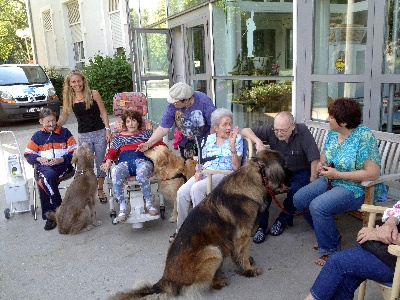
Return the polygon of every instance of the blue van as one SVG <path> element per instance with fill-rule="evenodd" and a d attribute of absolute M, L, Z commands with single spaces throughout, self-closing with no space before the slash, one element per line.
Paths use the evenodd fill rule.
<path fill-rule="evenodd" d="M 54 110 L 59 116 L 60 110 L 60 102 L 55 90 L 49 78 L 40 65 L 30 64 L 4 64 L 0 66 L 0 125 L 9 122 L 15 122 L 23 120 L 38 119 L 40 110 L 45 107 Z"/>

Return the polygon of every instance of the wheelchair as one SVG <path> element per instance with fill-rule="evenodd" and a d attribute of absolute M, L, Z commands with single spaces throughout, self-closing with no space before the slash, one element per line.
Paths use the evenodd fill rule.
<path fill-rule="evenodd" d="M 39 194 L 38 187 L 38 182 L 40 178 L 39 173 L 35 167 L 34 167 L 33 188 L 33 203 L 31 207 L 31 211 L 34 217 L 34 220 L 37 220 L 37 209 L 39 208 L 38 201 Z M 60 179 L 60 183 L 70 179 L 75 175 L 75 170 L 74 166 L 70 163 L 66 172 Z M 66 186 L 64 187 L 59 187 L 59 190 L 65 189 L 69 188 Z"/>
<path fill-rule="evenodd" d="M 159 201 L 159 215 L 150 215 L 149 213 L 145 213 L 145 202 L 139 184 L 134 176 L 126 179 L 124 190 L 125 198 L 129 199 L 132 210 L 129 217 L 122 223 L 127 223 L 132 224 L 132 228 L 142 228 L 144 222 L 159 219 L 165 219 L 165 209 L 164 198 L 161 192 L 155 191 L 150 192 L 152 197 L 158 197 Z M 143 93 L 135 92 L 122 92 L 115 95 L 113 99 L 113 107 L 114 115 L 120 117 L 123 110 L 128 109 L 139 111 L 144 116 L 143 121 L 143 126 L 147 129 L 152 129 L 153 125 L 149 119 L 145 118 L 147 114 L 147 99 Z M 117 213 L 115 206 L 118 200 L 114 197 L 113 190 L 113 186 L 111 178 L 111 172 L 109 169 L 106 181 L 109 196 L 110 214 L 113 224 L 118 224 L 115 220 Z M 122 128 L 122 119 L 110 124 L 112 136 L 115 136 Z M 150 178 L 150 184 L 153 185 L 158 183 L 158 179 L 154 176 Z"/>

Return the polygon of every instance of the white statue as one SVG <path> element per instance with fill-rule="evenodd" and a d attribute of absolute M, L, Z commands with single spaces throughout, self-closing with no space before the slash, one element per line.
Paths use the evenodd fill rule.
<path fill-rule="evenodd" d="M 251 11 L 251 17 L 246 21 L 247 33 L 247 51 L 248 49 L 247 57 L 254 57 L 253 52 L 253 34 L 256 29 L 256 26 L 254 20 L 254 11 Z"/>

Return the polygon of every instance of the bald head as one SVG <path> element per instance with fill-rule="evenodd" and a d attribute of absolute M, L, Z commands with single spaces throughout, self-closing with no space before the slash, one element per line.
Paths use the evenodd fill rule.
<path fill-rule="evenodd" d="M 284 111 L 279 113 L 275 116 L 274 123 L 274 130 L 276 137 L 280 140 L 288 142 L 289 139 L 295 127 L 294 126 L 294 119 L 293 115 L 289 112 L 288 111 Z"/>

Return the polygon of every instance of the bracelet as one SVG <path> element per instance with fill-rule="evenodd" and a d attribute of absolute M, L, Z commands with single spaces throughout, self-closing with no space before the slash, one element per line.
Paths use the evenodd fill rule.
<path fill-rule="evenodd" d="M 108 127 L 105 127 L 105 129 L 110 131 L 112 130 Z"/>

